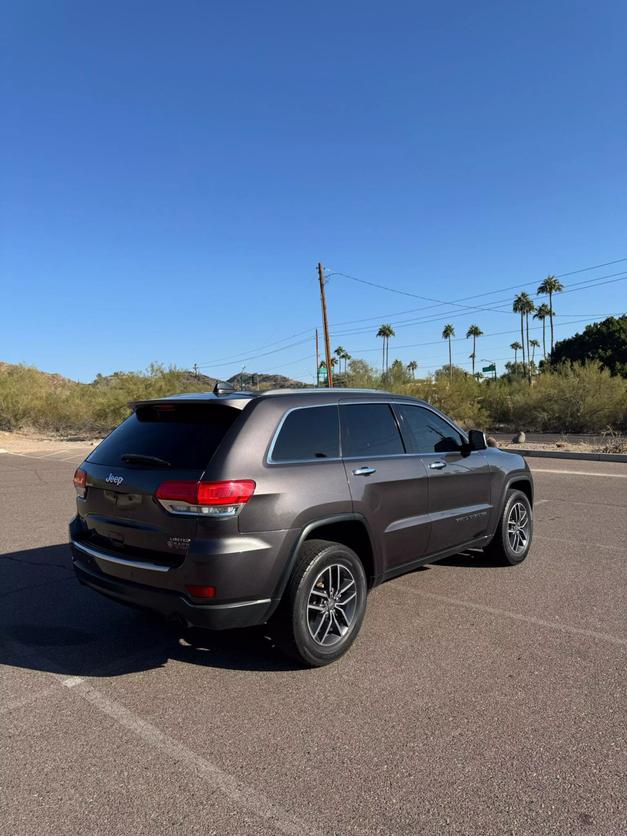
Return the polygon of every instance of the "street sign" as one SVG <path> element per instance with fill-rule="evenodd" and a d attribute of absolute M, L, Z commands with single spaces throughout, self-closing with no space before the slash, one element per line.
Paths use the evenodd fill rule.
<path fill-rule="evenodd" d="M 492 364 L 490 365 L 482 368 L 482 372 L 495 372 L 496 370 L 495 366 L 496 365 Z"/>

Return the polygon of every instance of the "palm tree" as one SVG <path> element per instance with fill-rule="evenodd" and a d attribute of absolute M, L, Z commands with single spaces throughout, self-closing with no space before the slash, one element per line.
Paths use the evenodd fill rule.
<path fill-rule="evenodd" d="M 334 350 L 334 353 L 339 360 L 341 361 L 343 358 L 343 354 L 345 353 L 345 349 L 340 345 Z M 340 364 L 340 372 L 341 370 L 341 362 Z"/>
<path fill-rule="evenodd" d="M 551 352 L 553 351 L 554 345 L 554 334 L 553 319 L 554 313 L 552 301 L 552 297 L 554 293 L 558 293 L 563 291 L 564 287 L 560 281 L 553 275 L 548 275 L 542 283 L 538 286 L 537 293 L 540 295 L 549 295 L 549 314 L 550 324 L 551 346 Z"/>
<path fill-rule="evenodd" d="M 517 353 L 518 351 L 523 349 L 523 345 L 520 342 L 516 341 L 511 344 L 509 348 L 513 349 L 515 353 L 514 364 L 515 369 L 517 369 Z"/>
<path fill-rule="evenodd" d="M 415 379 L 415 372 L 418 366 L 417 362 L 414 359 L 407 364 L 407 368 L 410 373 L 411 373 L 412 377 L 412 379 Z"/>
<path fill-rule="evenodd" d="M 527 372 L 527 360 L 529 356 L 529 336 L 528 317 L 535 309 L 534 303 L 526 292 L 521 292 L 515 299 L 513 305 L 513 311 L 520 314 L 521 320 L 521 340 L 523 344 L 523 368 Z M 527 336 L 525 340 L 525 321 L 526 325 Z M 525 352 L 525 344 L 526 346 L 526 355 Z"/>
<path fill-rule="evenodd" d="M 453 324 L 447 324 L 444 328 L 442 334 L 442 338 L 448 340 L 449 346 L 449 373 L 452 380 L 452 351 L 451 340 L 455 335 L 455 330 Z"/>
<path fill-rule="evenodd" d="M 533 313 L 536 309 L 534 302 L 530 298 L 526 298 L 524 307 L 525 307 L 524 313 L 525 315 L 526 337 L 527 345 L 527 357 L 529 360 L 530 354 L 529 324 L 529 315 Z M 529 369 L 529 376 L 531 372 Z"/>
<path fill-rule="evenodd" d="M 341 358 L 342 359 L 344 360 L 344 372 L 346 375 L 347 371 L 347 364 L 351 359 L 352 361 L 352 356 L 346 351 L 344 351 Z"/>
<path fill-rule="evenodd" d="M 546 318 L 550 316 L 551 309 L 546 303 L 542 303 L 537 308 L 533 318 L 542 322 L 543 333 L 542 334 L 543 356 L 546 360 Z"/>
<path fill-rule="evenodd" d="M 480 326 L 474 325 L 469 326 L 466 336 L 466 338 L 473 337 L 473 348 L 471 356 L 472 360 L 472 374 L 475 374 L 476 343 L 477 338 L 483 335 L 483 333 L 479 327 Z"/>
<path fill-rule="evenodd" d="M 395 332 L 390 324 L 382 324 L 379 329 L 376 336 L 383 339 L 382 373 L 387 371 L 389 363 L 389 339 L 395 335 Z"/>
<path fill-rule="evenodd" d="M 531 361 L 532 365 L 534 363 L 535 349 L 540 347 L 540 342 L 536 339 L 531 339 L 530 342 L 530 346 L 531 346 L 533 350 L 531 356 Z"/>

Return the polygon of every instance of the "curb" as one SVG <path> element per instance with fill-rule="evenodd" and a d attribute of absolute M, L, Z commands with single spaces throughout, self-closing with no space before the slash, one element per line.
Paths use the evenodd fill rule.
<path fill-rule="evenodd" d="M 510 447 L 505 448 L 501 446 L 501 449 L 507 452 L 516 452 L 526 457 L 535 457 L 563 459 L 627 463 L 627 455 L 621 454 L 613 454 L 582 452 L 581 453 L 564 451 L 544 451 Z"/>

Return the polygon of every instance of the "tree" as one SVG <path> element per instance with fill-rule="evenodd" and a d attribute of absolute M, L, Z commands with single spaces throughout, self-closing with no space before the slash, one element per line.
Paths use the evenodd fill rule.
<path fill-rule="evenodd" d="M 560 281 L 553 275 L 548 275 L 542 283 L 538 286 L 537 293 L 540 295 L 549 295 L 549 310 L 551 345 L 551 353 L 554 348 L 554 331 L 553 320 L 554 312 L 552 298 L 554 293 L 558 293 L 563 291 L 564 287 Z"/>
<path fill-rule="evenodd" d="M 516 341 L 510 345 L 510 348 L 514 350 L 515 354 L 514 363 L 514 367 L 516 371 L 518 366 L 517 359 L 517 353 L 518 351 L 523 349 L 523 345 L 520 342 Z"/>
<path fill-rule="evenodd" d="M 412 379 L 415 379 L 415 373 L 417 369 L 418 365 L 416 361 L 412 360 L 407 364 L 407 368 L 410 373 L 411 373 Z"/>
<path fill-rule="evenodd" d="M 347 372 L 347 366 L 348 362 L 352 360 L 352 356 L 346 351 L 344 351 L 341 359 L 345 360 L 344 361 L 344 374 L 348 373 Z"/>
<path fill-rule="evenodd" d="M 533 350 L 531 356 L 531 362 L 533 365 L 534 361 L 535 353 L 535 349 L 540 347 L 540 342 L 536 339 L 531 339 L 530 342 L 530 346 L 531 346 Z"/>
<path fill-rule="evenodd" d="M 345 353 L 345 349 L 340 345 L 341 346 L 336 347 L 334 353 L 340 362 L 340 366 L 339 367 L 341 373 L 341 360 L 342 360 Z"/>
<path fill-rule="evenodd" d="M 546 360 L 546 320 L 550 315 L 551 309 L 546 303 L 542 303 L 537 308 L 533 318 L 542 322 L 542 334 L 543 356 Z"/>
<path fill-rule="evenodd" d="M 389 356 L 389 339 L 395 336 L 395 332 L 390 324 L 384 324 L 380 326 L 376 336 L 383 339 L 383 344 L 382 367 L 382 372 L 384 373 L 388 370 Z"/>
<path fill-rule="evenodd" d="M 598 323 L 594 323 L 585 327 L 583 333 L 578 333 L 571 337 L 557 342 L 549 357 L 551 365 L 567 361 L 572 362 L 586 362 L 597 361 L 613 375 L 627 376 L 627 314 L 619 317 L 610 317 Z"/>
<path fill-rule="evenodd" d="M 386 374 L 386 385 L 394 388 L 405 385 L 409 382 L 409 371 L 400 360 L 396 359 L 391 364 Z"/>
<path fill-rule="evenodd" d="M 449 368 L 450 376 L 452 379 L 452 349 L 451 340 L 454 335 L 455 337 L 455 330 L 453 324 L 447 324 L 444 328 L 442 334 L 442 338 L 448 340 L 449 346 Z"/>
<path fill-rule="evenodd" d="M 515 299 L 513 305 L 513 311 L 520 314 L 521 320 L 521 338 L 523 345 L 523 367 L 530 379 L 530 373 L 527 366 L 527 361 L 529 357 L 529 329 L 528 320 L 529 314 L 535 310 L 535 306 L 529 295 L 525 292 L 521 292 Z M 526 323 L 526 339 L 525 336 L 525 321 Z M 526 355 L 525 352 L 525 344 L 526 346 Z"/>
<path fill-rule="evenodd" d="M 467 338 L 473 337 L 473 348 L 471 356 L 472 360 L 472 374 L 475 374 L 476 343 L 477 338 L 483 335 L 483 333 L 479 327 L 479 326 L 473 324 L 469 326 L 466 337 Z"/>

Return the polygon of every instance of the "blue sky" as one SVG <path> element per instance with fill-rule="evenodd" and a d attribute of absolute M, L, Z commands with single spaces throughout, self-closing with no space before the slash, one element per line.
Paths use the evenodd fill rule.
<path fill-rule="evenodd" d="M 320 319 L 315 263 L 320 260 L 331 270 L 437 300 L 497 309 L 514 291 L 476 296 L 512 286 L 533 290 L 547 273 L 561 274 L 627 257 L 627 52 L 624 47 L 627 7 L 623 2 L 376 2 L 193 2 L 55 2 L 27 0 L 6 6 L 3 13 L 0 160 L 2 242 L 0 360 L 33 364 L 83 380 L 118 369 L 139 369 L 154 361 L 188 367 L 197 362 L 207 373 L 227 377 L 239 370 L 278 372 L 312 381 L 313 331 Z M 380 359 L 377 325 L 388 320 L 397 328 L 389 356 L 416 360 L 423 373 L 447 361 L 447 346 L 439 337 L 445 322 L 452 322 L 461 338 L 472 321 L 484 330 L 478 358 L 508 358 L 518 319 L 506 310 L 467 310 L 380 290 L 334 274 L 327 285 L 333 343 L 374 363 Z M 590 319 L 627 310 L 627 261 L 562 278 L 570 292 L 557 299 L 557 336 L 568 336 Z M 454 359 L 467 364 L 471 341 L 454 342 Z M 575 291 L 573 283 L 605 276 L 604 283 Z"/>

